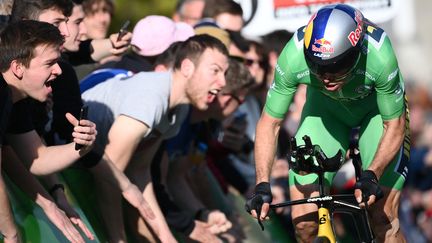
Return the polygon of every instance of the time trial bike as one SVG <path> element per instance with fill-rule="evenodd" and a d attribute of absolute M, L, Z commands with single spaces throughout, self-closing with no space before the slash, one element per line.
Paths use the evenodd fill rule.
<path fill-rule="evenodd" d="M 345 157 L 340 149 L 334 157 L 327 157 L 319 145 L 312 145 L 311 139 L 307 136 L 303 136 L 304 145 L 297 146 L 295 138 L 292 138 L 290 142 L 290 154 L 288 159 L 291 169 L 299 173 L 314 173 L 318 175 L 319 196 L 279 203 L 270 205 L 271 209 L 309 203 L 317 204 L 318 210 L 318 234 L 314 242 L 316 243 L 323 242 L 328 242 L 333 243 L 337 242 L 336 238 L 335 229 L 333 222 L 334 215 L 339 213 L 351 215 L 356 229 L 359 242 L 376 242 L 375 237 L 370 224 L 368 214 L 367 207 L 360 207 L 353 194 L 340 194 L 332 195 L 325 192 L 324 183 L 324 172 L 337 172 L 345 161 Z M 361 159 L 358 151 L 354 146 L 350 148 L 349 154 L 355 169 L 356 181 L 360 178 L 362 170 Z M 264 228 L 260 221 L 258 223 Z"/>

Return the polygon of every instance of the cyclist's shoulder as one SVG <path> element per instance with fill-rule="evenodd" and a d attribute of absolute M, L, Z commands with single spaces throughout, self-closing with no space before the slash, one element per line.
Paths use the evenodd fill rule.
<path fill-rule="evenodd" d="M 300 57 L 298 56 L 303 56 L 303 47 L 305 32 L 305 26 L 303 26 L 296 30 L 292 37 L 286 44 L 281 53 L 279 57 L 283 59 L 291 60 L 295 61 Z"/>
<path fill-rule="evenodd" d="M 363 46 L 364 50 L 368 55 L 373 56 L 373 54 L 381 56 L 393 55 L 393 48 L 390 39 L 385 30 L 380 27 L 374 23 L 367 19 L 365 19 L 365 41 Z"/>
<path fill-rule="evenodd" d="M 374 23 L 366 19 L 365 20 L 365 40 L 362 47 L 362 58 L 360 62 L 365 64 L 362 69 L 357 71 L 358 73 L 362 73 L 364 74 L 376 83 L 382 82 L 386 83 L 389 75 L 393 75 L 392 73 L 398 70 L 398 64 L 397 59 L 389 38 L 385 30 L 378 26 Z"/>
<path fill-rule="evenodd" d="M 307 66 L 304 58 L 303 47 L 305 31 L 305 26 L 303 26 L 294 33 L 292 38 L 288 41 L 280 55 L 279 54 L 276 70 L 281 76 L 285 76 L 294 75 L 292 78 L 296 79 L 299 73 L 307 71 Z"/>

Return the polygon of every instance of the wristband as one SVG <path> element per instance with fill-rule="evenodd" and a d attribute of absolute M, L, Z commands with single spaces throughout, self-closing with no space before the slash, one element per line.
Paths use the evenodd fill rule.
<path fill-rule="evenodd" d="M 361 177 L 363 179 L 370 179 L 372 182 L 377 183 L 378 183 L 378 179 L 375 173 L 371 170 L 364 170 Z"/>
<path fill-rule="evenodd" d="M 56 184 L 49 190 L 49 194 L 52 196 L 55 191 L 59 189 L 62 189 L 64 192 L 65 188 L 63 184 Z"/>
<path fill-rule="evenodd" d="M 360 189 L 362 192 L 363 196 L 362 200 L 367 201 L 371 195 L 375 195 L 377 201 L 382 198 L 384 194 L 378 183 L 378 179 L 375 173 L 371 170 L 366 170 L 362 172 L 362 173 L 359 180 L 356 182 L 355 187 L 356 189 Z"/>
<path fill-rule="evenodd" d="M 262 182 L 258 184 L 257 184 L 255 188 L 255 194 L 271 195 L 271 187 L 269 182 Z"/>

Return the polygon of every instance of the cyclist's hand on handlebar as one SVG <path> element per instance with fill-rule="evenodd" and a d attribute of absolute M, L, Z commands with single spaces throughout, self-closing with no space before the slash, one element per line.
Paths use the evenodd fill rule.
<path fill-rule="evenodd" d="M 378 184 L 378 180 L 374 172 L 370 170 L 366 170 L 362 172 L 360 179 L 356 182 L 355 187 L 355 196 L 357 201 L 362 207 L 373 204 L 374 203 L 383 197 L 383 192 L 379 185 Z M 363 204 L 366 203 L 367 205 Z"/>
<path fill-rule="evenodd" d="M 254 194 L 246 201 L 245 209 L 249 213 L 255 218 L 259 220 L 269 219 L 268 218 L 267 216 L 270 208 L 270 204 L 272 200 L 272 195 L 271 190 L 270 183 L 266 182 L 262 182 L 256 185 Z"/>

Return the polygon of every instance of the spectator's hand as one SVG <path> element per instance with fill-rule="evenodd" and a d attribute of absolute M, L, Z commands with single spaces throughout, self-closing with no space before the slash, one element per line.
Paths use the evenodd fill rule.
<path fill-rule="evenodd" d="M 111 34 L 109 38 L 110 40 L 112 45 L 112 49 L 109 51 L 114 55 L 120 55 L 126 52 L 129 47 L 131 41 L 132 35 L 132 33 L 131 32 L 127 32 L 121 39 L 117 41 L 118 37 L 118 33 L 112 34 Z"/>
<path fill-rule="evenodd" d="M 354 192 L 357 202 L 360 203 L 360 206 L 365 207 L 366 202 L 368 206 L 374 203 L 380 199 L 384 196 L 383 192 L 378 183 L 378 180 L 374 172 L 370 170 L 366 170 L 362 172 L 361 176 L 355 185 L 355 192 Z"/>
<path fill-rule="evenodd" d="M 43 209 L 45 213 L 49 219 L 62 233 L 70 242 L 77 243 L 81 243 L 85 242 L 84 240 L 78 231 L 74 226 L 65 213 L 60 209 L 53 203 L 52 203 L 47 207 Z"/>
<path fill-rule="evenodd" d="M 229 217 L 229 221 L 232 222 L 232 227 L 226 232 L 222 233 L 218 235 L 224 242 L 228 242 L 232 243 L 239 242 L 243 242 L 246 240 L 246 236 L 243 229 L 241 221 L 243 220 L 238 212 L 233 212 Z"/>
<path fill-rule="evenodd" d="M 207 224 L 210 226 L 209 229 L 213 234 L 217 234 L 225 232 L 232 227 L 232 223 L 227 219 L 224 213 L 218 210 L 213 210 L 209 212 L 207 219 Z"/>
<path fill-rule="evenodd" d="M 221 243 L 222 241 L 216 236 L 207 228 L 211 227 L 206 223 L 196 220 L 195 221 L 195 226 L 192 232 L 190 233 L 189 238 L 196 241 L 201 242 L 217 243 Z"/>
<path fill-rule="evenodd" d="M 69 203 L 65 195 L 63 190 L 58 190 L 54 191 L 53 196 L 54 197 L 59 208 L 63 210 L 72 223 L 79 227 L 84 233 L 88 239 L 93 240 L 94 240 L 94 236 L 88 228 L 81 219 L 79 215 L 73 208 Z"/>
<path fill-rule="evenodd" d="M 152 210 L 147 202 L 144 198 L 142 193 L 141 192 L 138 188 L 138 187 L 133 184 L 130 184 L 122 193 L 123 197 L 134 207 L 136 208 L 145 219 L 155 219 L 155 216 Z"/>
<path fill-rule="evenodd" d="M 85 146 L 81 149 L 86 149 L 86 151 L 89 151 L 89 149 L 94 143 L 96 139 L 97 132 L 96 128 L 96 124 L 88 120 L 83 119 L 78 122 L 78 119 L 73 116 L 72 114 L 68 113 L 67 112 L 66 117 L 71 124 L 75 126 L 74 129 L 73 134 L 72 132 L 73 141 L 78 144 L 84 145 Z"/>

